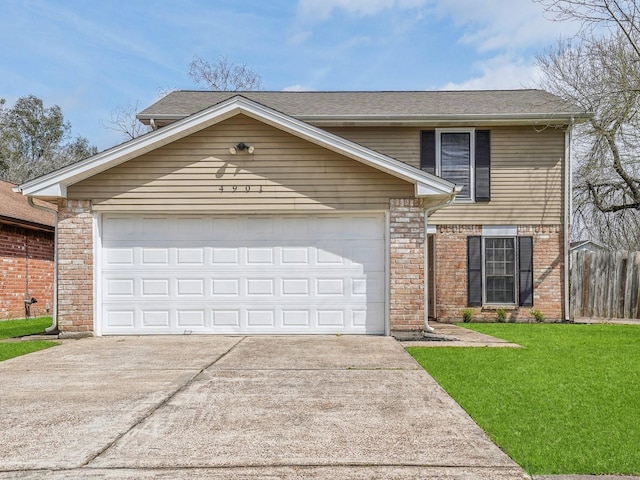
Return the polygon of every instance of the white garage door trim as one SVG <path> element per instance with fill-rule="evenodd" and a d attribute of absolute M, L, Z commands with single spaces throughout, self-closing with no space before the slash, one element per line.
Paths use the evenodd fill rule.
<path fill-rule="evenodd" d="M 272 308 L 275 320 L 271 319 L 267 324 L 277 324 L 275 329 L 270 326 L 265 328 L 250 326 L 248 321 L 252 298 L 248 298 L 249 304 L 244 306 L 242 312 L 229 315 L 229 325 L 225 327 L 214 325 L 212 319 L 217 316 L 216 310 L 203 310 L 205 317 L 205 323 L 201 325 L 196 324 L 202 323 L 196 316 L 202 319 L 202 314 L 194 314 L 194 327 L 186 328 L 177 325 L 176 319 L 180 314 L 175 310 L 164 314 L 165 318 L 171 317 L 171 325 L 167 327 L 161 326 L 155 327 L 140 327 L 140 310 L 128 315 L 132 318 L 136 317 L 135 327 L 126 327 L 120 328 L 107 325 L 107 310 L 111 318 L 115 318 L 110 307 L 109 298 L 113 302 L 113 285 L 120 284 L 124 289 L 128 285 L 130 290 L 123 293 L 127 295 L 132 294 L 134 287 L 137 294 L 142 291 L 140 278 L 126 277 L 127 267 L 119 270 L 111 265 L 105 264 L 106 258 L 105 252 L 112 252 L 109 256 L 113 256 L 113 240 L 105 239 L 105 223 L 106 219 L 122 218 L 136 214 L 125 212 L 119 214 L 95 213 L 94 219 L 95 289 L 94 293 L 95 327 L 97 335 L 155 334 L 213 333 L 226 334 L 240 333 L 245 334 L 284 334 L 288 333 L 317 334 L 337 333 L 354 334 L 388 334 L 389 329 L 388 322 L 389 289 L 387 272 L 389 263 L 388 216 L 387 212 L 368 212 L 340 212 L 340 214 L 307 214 L 299 213 L 288 215 L 284 215 L 280 213 L 253 215 L 203 215 L 199 213 L 189 214 L 185 213 L 173 215 L 149 214 L 137 214 L 141 218 L 157 218 L 164 217 L 172 221 L 179 219 L 204 218 L 212 222 L 223 221 L 230 225 L 236 222 L 247 222 L 251 219 L 271 219 L 271 221 L 281 221 L 293 225 L 291 219 L 304 219 L 303 225 L 314 225 L 320 222 L 329 226 L 329 230 L 337 231 L 336 225 L 345 225 L 349 231 L 341 234 L 343 238 L 333 239 L 321 233 L 319 238 L 309 236 L 307 240 L 314 242 L 314 246 L 309 246 L 309 256 L 332 255 L 335 251 L 346 252 L 342 257 L 343 267 L 338 267 L 344 276 L 345 282 L 339 282 L 335 275 L 336 271 L 318 270 L 318 263 L 311 262 L 304 267 L 311 270 L 310 277 L 317 293 L 321 293 L 319 289 L 323 285 L 330 289 L 345 284 L 343 294 L 337 296 L 335 301 L 325 302 L 314 307 L 312 295 L 309 302 L 304 303 L 308 309 L 306 314 L 300 313 L 300 320 L 306 317 L 310 318 L 311 327 L 302 326 L 298 328 L 286 325 L 285 314 L 290 315 L 295 308 L 283 309 Z M 267 275 L 262 283 L 260 270 L 255 270 L 252 281 L 244 280 L 240 289 L 244 288 L 246 293 L 252 287 L 260 288 L 261 283 L 267 288 L 266 292 L 277 295 L 271 301 L 279 302 L 277 296 L 285 292 L 283 286 L 290 278 L 277 277 L 278 264 L 270 265 L 267 270 L 277 272 L 272 275 Z M 356 253 L 354 247 L 358 239 L 358 228 L 353 227 L 354 222 L 362 221 L 364 226 L 370 230 L 374 225 L 377 232 L 375 238 L 367 243 L 370 248 L 362 249 L 361 245 Z M 159 293 L 158 301 L 160 306 L 158 310 L 164 310 L 168 312 L 170 301 L 163 303 L 167 298 L 167 287 L 175 291 L 180 273 L 172 274 L 171 279 L 163 278 L 163 282 L 156 282 L 157 286 L 164 285 L 164 291 Z M 358 277 L 358 268 L 368 275 L 371 280 L 366 284 L 369 294 L 363 304 L 361 300 L 357 298 L 357 288 L 353 286 L 347 288 L 346 283 L 362 285 L 362 276 Z M 259 248 L 262 244 L 249 244 L 251 235 L 242 241 L 248 246 L 245 252 L 239 254 L 248 260 L 250 255 L 261 255 L 261 250 L 264 255 L 269 256 L 268 248 Z M 171 253 L 167 254 L 177 259 L 178 251 L 188 253 L 188 249 L 176 248 L 176 238 L 164 244 Z M 284 249 L 275 244 L 273 257 L 281 256 L 280 261 L 284 260 Z M 193 312 L 198 311 L 203 303 L 214 302 L 211 298 L 207 300 L 201 300 L 199 306 L 194 304 Z M 205 287 L 205 291 L 215 293 L 215 288 L 212 283 L 208 283 Z M 281 290 L 279 293 L 269 289 L 269 283 L 278 285 Z M 216 301 L 218 305 L 222 305 L 224 297 L 215 297 Z M 366 326 L 363 322 L 363 308 L 366 308 Z M 143 284 L 152 286 L 153 282 L 145 278 Z M 142 258 L 140 251 L 128 255 Z M 206 253 L 210 262 L 213 255 L 211 246 L 210 252 Z M 329 310 L 336 312 L 336 318 L 330 318 Z M 174 272 L 167 262 L 167 270 L 163 273 Z M 372 289 L 376 289 L 376 299 L 372 300 Z M 122 273 L 122 282 L 119 282 L 118 272 Z M 322 325 L 321 318 L 328 320 L 327 324 Z M 286 270 L 290 277 L 295 272 L 291 270 Z M 129 304 L 127 308 L 130 313 L 133 304 Z M 149 254 L 152 249 L 145 249 L 145 254 Z M 370 253 L 362 253 L 361 250 L 370 250 Z M 182 312 L 190 309 L 182 306 Z M 147 313 L 154 308 L 145 308 Z M 231 293 L 238 294 L 236 281 L 236 290 Z M 213 279 L 206 279 L 207 282 L 213 282 Z M 331 224 L 335 221 L 342 222 L 337 224 Z M 276 241 L 277 234 L 271 240 Z M 299 249 L 302 255 L 304 249 Z M 332 309 L 326 306 L 332 304 Z M 349 241 L 348 236 L 354 237 Z M 129 268 L 134 269 L 137 264 Z M 260 303 L 253 303 L 254 307 Z M 108 286 L 110 291 L 104 289 Z M 218 314 L 222 308 L 217 309 Z M 323 274 L 328 271 L 328 275 Z"/>

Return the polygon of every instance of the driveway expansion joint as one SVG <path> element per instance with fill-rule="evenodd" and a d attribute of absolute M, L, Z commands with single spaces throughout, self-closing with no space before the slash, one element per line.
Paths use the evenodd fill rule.
<path fill-rule="evenodd" d="M 151 408 L 143 415 L 129 426 L 127 430 L 120 433 L 115 438 L 96 453 L 92 455 L 84 462 L 80 466 L 80 468 L 87 467 L 99 457 L 105 453 L 110 449 L 121 439 L 127 434 L 140 425 L 158 410 L 165 405 L 178 394 L 183 391 L 208 369 L 210 368 L 222 359 L 238 346 L 246 337 L 243 336 L 226 351 L 220 355 L 214 360 L 200 369 L 198 372 L 193 375 L 185 382 L 159 402 Z"/>

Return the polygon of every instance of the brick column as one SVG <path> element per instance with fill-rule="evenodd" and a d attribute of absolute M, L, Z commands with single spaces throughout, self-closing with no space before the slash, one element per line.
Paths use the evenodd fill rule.
<path fill-rule="evenodd" d="M 421 335 L 424 329 L 424 212 L 418 199 L 390 199 L 390 326 L 391 334 L 399 338 L 413 337 Z"/>
<path fill-rule="evenodd" d="M 94 331 L 93 314 L 94 299 L 93 294 L 93 219 L 90 201 L 86 200 L 62 200 L 59 206 L 58 227 L 58 328 L 62 334 L 75 335 Z"/>
<path fill-rule="evenodd" d="M 518 225 L 518 235 L 525 236 L 534 236 L 534 260 L 533 264 L 534 272 L 534 308 L 539 309 L 545 316 L 547 320 L 552 321 L 564 320 L 564 234 L 562 225 Z M 517 318 L 529 318 L 528 309 Z"/>

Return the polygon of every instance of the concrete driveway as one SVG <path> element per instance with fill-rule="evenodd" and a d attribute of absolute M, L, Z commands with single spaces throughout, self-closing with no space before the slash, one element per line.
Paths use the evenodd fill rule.
<path fill-rule="evenodd" d="M 388 478 L 504 479 L 528 478 L 520 468 L 486 437 L 470 418 L 403 349 L 393 338 L 354 336 L 159 336 L 94 338 L 71 341 L 57 347 L 0 363 L 0 414 L 0 478 L 132 478 L 140 479 L 163 478 Z"/>

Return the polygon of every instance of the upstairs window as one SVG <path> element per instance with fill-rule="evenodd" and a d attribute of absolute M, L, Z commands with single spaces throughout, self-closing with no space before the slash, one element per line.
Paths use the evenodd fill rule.
<path fill-rule="evenodd" d="M 438 129 L 438 130 L 421 131 L 421 169 L 427 172 L 441 177 L 461 187 L 461 191 L 455 199 L 459 202 L 481 202 L 490 200 L 490 130 L 462 129 Z"/>
<path fill-rule="evenodd" d="M 436 174 L 441 177 L 463 188 L 457 196 L 458 199 L 474 199 L 472 181 L 474 165 L 474 155 L 472 155 L 472 141 L 471 132 L 455 132 L 441 131 L 436 137 Z"/>

